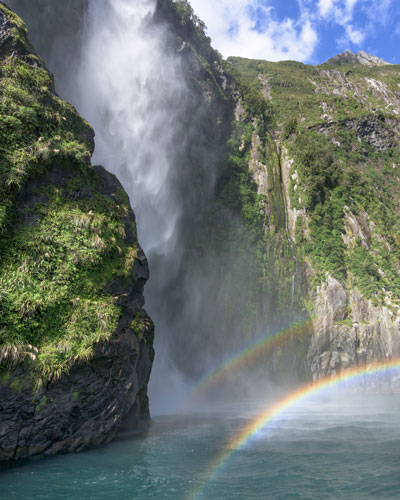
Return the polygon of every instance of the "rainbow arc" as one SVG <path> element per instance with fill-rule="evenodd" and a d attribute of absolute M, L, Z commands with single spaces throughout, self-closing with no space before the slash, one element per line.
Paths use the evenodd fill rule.
<path fill-rule="evenodd" d="M 308 331 L 312 323 L 310 319 L 300 323 L 294 324 L 287 328 L 282 329 L 277 332 L 268 335 L 250 344 L 240 351 L 227 358 L 215 367 L 208 371 L 206 375 L 199 380 L 185 399 L 188 400 L 192 399 L 198 395 L 206 392 L 223 379 L 233 373 L 237 373 L 238 369 L 246 366 L 250 366 L 256 359 L 266 355 L 283 344 L 291 338 L 299 337 Z"/>
<path fill-rule="evenodd" d="M 238 450 L 244 447 L 259 433 L 279 418 L 285 411 L 295 404 L 327 389 L 344 383 L 364 377 L 368 377 L 400 370 L 400 358 L 396 358 L 387 361 L 374 363 L 366 366 L 350 368 L 341 372 L 340 374 L 323 378 L 314 383 L 302 386 L 279 401 L 265 409 L 256 417 L 236 434 L 230 440 L 224 447 L 224 452 L 213 461 L 208 468 L 204 478 L 205 482 L 202 488 L 191 495 L 189 499 L 200 500 L 204 489 L 208 482 L 216 478 L 218 474 L 227 463 L 230 457 Z"/>

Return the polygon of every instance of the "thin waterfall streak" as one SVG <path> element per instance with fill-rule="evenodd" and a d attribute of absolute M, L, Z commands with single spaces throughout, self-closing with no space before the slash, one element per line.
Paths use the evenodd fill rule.
<path fill-rule="evenodd" d="M 285 189 L 282 189 L 283 201 L 284 206 L 285 226 L 285 230 L 288 242 L 291 250 L 291 254 L 295 264 L 295 270 L 292 276 L 291 281 L 291 300 L 289 308 L 289 316 L 292 321 L 291 317 L 294 305 L 295 291 L 296 280 L 298 272 L 298 260 L 295 252 L 295 248 L 294 243 L 292 237 L 290 233 L 289 222 L 289 201 L 286 196 Z M 279 165 L 280 165 L 281 177 L 282 179 L 282 167 L 280 159 L 280 154 L 278 151 Z"/>

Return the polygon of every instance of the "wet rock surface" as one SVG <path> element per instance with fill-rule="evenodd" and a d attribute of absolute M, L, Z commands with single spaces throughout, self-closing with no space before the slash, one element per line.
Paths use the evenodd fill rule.
<path fill-rule="evenodd" d="M 51 192 L 58 192 L 59 204 L 80 201 L 94 207 L 97 199 L 107 200 L 110 219 L 120 221 L 123 243 L 132 250 L 132 261 L 124 268 L 129 275 L 122 277 L 116 272 L 116 277 L 101 290 L 88 291 L 112 296 L 119 311 L 114 328 L 107 340 L 96 342 L 86 359 L 80 358 L 58 376 L 54 373 L 48 376 L 35 370 L 34 362 L 40 350 L 30 345 L 25 346 L 28 352 L 26 358 L 10 360 L 2 353 L 0 364 L 0 462 L 24 459 L 35 455 L 71 452 L 110 441 L 122 426 L 136 429 L 150 418 L 147 394 L 147 386 L 154 357 L 153 344 L 154 326 L 144 309 L 143 288 L 149 276 L 147 260 L 137 241 L 135 217 L 123 188 L 117 178 L 102 167 L 80 164 L 73 158 L 61 157 L 38 167 L 20 189 L 12 191 L 14 226 L 22 229 L 38 227 L 42 209 L 49 208 Z M 33 65 L 43 68 L 42 61 L 33 54 L 22 22 L 3 7 L 0 1 L 0 54 L 18 60 L 28 54 Z M 94 134 L 88 125 L 80 138 L 91 155 L 94 148 Z M 0 348 L 6 349 L 4 342 L 5 329 L 0 328 Z M 74 126 L 80 126 L 83 121 L 78 114 L 73 114 Z M 15 26 L 21 26 L 21 40 L 16 43 Z M 43 287 L 48 276 L 41 274 L 38 279 Z M 73 277 L 65 279 L 65 287 L 69 287 Z M 82 181 L 82 170 L 86 173 L 87 183 Z M 65 257 L 62 246 L 50 250 L 61 248 L 60 258 Z M 41 247 L 36 256 L 36 261 L 41 259 Z M 122 255 L 119 264 L 126 264 Z M 79 240 L 76 232 L 70 236 Z M 85 271 L 78 267 L 76 273 Z M 50 97 L 47 106 L 52 107 Z M 0 301 L 0 313 L 4 304 Z"/>
<path fill-rule="evenodd" d="M 43 387 L 33 387 L 28 375 L 29 364 L 25 364 L 13 370 L 10 379 L 0 381 L 0 461 L 16 460 L 34 455 L 78 451 L 88 446 L 98 445 L 112 440 L 121 425 L 135 429 L 150 418 L 147 395 L 147 386 L 154 357 L 152 341 L 154 327 L 144 310 L 143 288 L 148 278 L 148 264 L 143 252 L 139 249 L 138 257 L 132 272 L 132 284 L 128 286 L 124 281 L 117 279 L 110 283 L 107 291 L 117 298 L 122 311 L 117 330 L 109 342 L 96 344 L 94 351 L 94 356 L 89 362 L 79 363 L 72 367 L 69 373 L 58 379 L 46 381 Z M 60 186 L 69 180 L 68 168 L 57 166 L 46 177 L 37 180 L 21 194 L 27 207 L 43 201 L 37 189 L 42 183 L 51 181 L 53 186 Z M 112 198 L 121 187 L 119 181 L 102 167 L 95 167 L 98 179 L 102 186 L 102 194 Z M 131 328 L 131 323 L 139 314 L 146 328 L 139 339 Z M 132 211 L 126 218 L 126 239 L 136 238 L 130 230 L 134 216 Z M 91 196 L 90 189 L 88 193 L 81 192 L 80 196 Z"/>
<path fill-rule="evenodd" d="M 341 284 L 330 276 L 326 283 L 319 287 L 317 292 L 315 316 L 313 323 L 314 332 L 308 354 L 308 358 L 314 381 L 329 375 L 335 375 L 348 368 L 367 365 L 396 358 L 400 355 L 400 318 L 395 316 L 388 307 L 376 306 L 355 291 L 347 292 Z M 392 380 L 376 377 L 368 380 L 369 388 L 382 389 L 382 384 L 389 389 L 400 389 L 399 382 L 396 378 Z"/>

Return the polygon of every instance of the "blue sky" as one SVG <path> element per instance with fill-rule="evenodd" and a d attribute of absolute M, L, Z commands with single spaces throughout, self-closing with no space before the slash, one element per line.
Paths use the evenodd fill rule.
<path fill-rule="evenodd" d="M 400 64 L 400 0 L 190 0 L 197 15 L 205 21 L 214 46 L 226 57 L 231 55 L 272 60 L 293 59 L 314 64 L 322 63 L 331 57 L 347 49 L 357 52 L 362 50 L 383 58 L 392 63 Z"/>

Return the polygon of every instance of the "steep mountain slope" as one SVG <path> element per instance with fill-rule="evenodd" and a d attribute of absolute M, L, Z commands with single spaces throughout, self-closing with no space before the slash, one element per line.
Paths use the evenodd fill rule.
<path fill-rule="evenodd" d="M 90 126 L 76 113 L 75 109 L 56 95 L 52 78 L 30 44 L 25 26 L 17 16 L 0 3 L 0 152 L 0 422 L 0 461 L 27 457 L 39 453 L 70 451 L 109 440 L 129 413 L 134 424 L 149 417 L 146 390 L 153 358 L 152 342 L 153 324 L 143 309 L 143 288 L 148 276 L 147 261 L 137 241 L 135 219 L 128 198 L 117 179 L 101 167 L 92 167 L 90 161 L 94 146 L 94 134 Z"/>
<path fill-rule="evenodd" d="M 230 289 L 231 294 L 218 304 L 223 320 L 232 334 L 251 339 L 261 332 L 268 333 L 283 325 L 292 332 L 268 360 L 260 356 L 260 361 L 272 367 L 268 376 L 278 378 L 318 378 L 351 366 L 400 355 L 400 256 L 399 235 L 400 225 L 399 158 L 400 68 L 363 52 L 356 55 L 345 51 L 318 68 L 291 61 L 277 63 L 231 58 L 225 62 L 215 53 L 209 67 L 217 65 L 229 84 L 225 89 L 229 104 L 233 107 L 233 121 L 223 125 L 229 135 L 223 165 L 214 165 L 217 177 L 215 192 L 203 227 L 204 241 L 199 243 L 200 253 L 214 247 L 220 259 L 219 287 Z M 175 2 L 179 16 L 200 38 L 200 46 L 206 51 L 209 41 L 200 35 L 203 27 L 186 2 Z M 223 327 L 217 323 L 216 330 L 224 340 Z M 183 38 L 187 44 L 187 30 Z M 234 255 L 233 260 L 223 258 Z"/>
<path fill-rule="evenodd" d="M 256 95 L 268 109 L 269 131 L 273 134 L 281 171 L 281 184 L 287 209 L 289 230 L 308 290 L 307 294 L 301 298 L 313 317 L 313 331 L 308 356 L 308 363 L 315 378 L 358 364 L 400 355 L 400 244 L 400 190 L 400 69 L 365 54 L 359 57 L 346 53 L 317 68 L 290 61 L 278 63 L 231 58 L 228 62 L 239 83 L 243 102 L 250 102 Z M 260 177 L 265 167 L 259 164 L 254 176 Z M 254 125 L 266 120 L 259 115 L 254 114 Z M 255 147 L 254 140 L 246 146 L 250 149 Z"/>
<path fill-rule="evenodd" d="M 291 61 L 277 63 L 231 58 L 225 61 L 211 49 L 202 24 L 185 0 L 175 2 L 159 2 L 172 20 L 172 30 L 204 68 L 218 74 L 223 83 L 215 86 L 205 71 L 203 79 L 211 84 L 203 95 L 203 101 L 222 94 L 232 111 L 219 116 L 211 115 L 210 120 L 221 124 L 224 133 L 217 144 L 222 160 L 215 162 L 210 154 L 209 163 L 216 176 L 215 190 L 208 202 L 196 247 L 192 249 L 190 237 L 185 244 L 198 263 L 211 249 L 219 268 L 214 327 L 223 344 L 217 344 L 216 352 L 230 351 L 230 339 L 250 340 L 284 327 L 289 333 L 271 356 L 260 355 L 249 371 L 278 381 L 318 378 L 351 366 L 400 355 L 400 177 L 398 172 L 400 167 L 400 68 L 363 52 L 354 55 L 348 51 L 335 57 L 322 66 L 314 67 Z M 202 77 L 184 60 L 185 74 L 198 80 Z M 196 346 L 210 338 L 192 329 L 193 337 L 199 339 Z M 191 336 L 183 341 L 186 346 L 196 345 Z M 267 367 L 267 373 L 258 371 L 260 364 Z M 208 150 L 200 150 L 207 159 Z"/>

